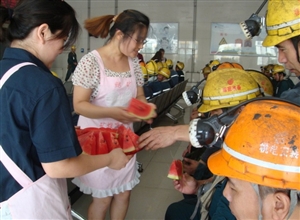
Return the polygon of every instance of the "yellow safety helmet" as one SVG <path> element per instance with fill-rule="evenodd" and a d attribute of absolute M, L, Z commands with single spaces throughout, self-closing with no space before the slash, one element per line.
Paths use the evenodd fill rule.
<path fill-rule="evenodd" d="M 162 62 L 156 62 L 157 66 L 157 71 L 159 71 L 163 66 Z"/>
<path fill-rule="evenodd" d="M 199 112 L 203 113 L 211 111 L 217 109 L 231 107 L 236 105 L 242 102 L 261 96 L 261 92 L 258 83 L 244 70 L 233 68 L 228 68 L 214 71 L 209 74 L 205 85 L 203 89 L 202 104 L 198 110 Z"/>
<path fill-rule="evenodd" d="M 274 46 L 286 40 L 294 37 L 300 35 L 300 21 L 299 16 L 300 8 L 300 4 L 298 0 L 269 0 L 268 5 L 266 17 L 266 25 L 267 37 L 264 39 L 263 44 L 264 47 Z"/>
<path fill-rule="evenodd" d="M 274 92 L 273 86 L 271 80 L 266 75 L 261 72 L 254 70 L 246 70 L 255 80 L 259 85 L 261 87 L 262 91 L 263 92 L 265 96 L 273 96 Z"/>
<path fill-rule="evenodd" d="M 52 71 L 51 70 L 52 75 L 58 78 L 59 78 L 58 74 L 56 72 Z"/>
<path fill-rule="evenodd" d="M 265 66 L 264 69 L 264 73 L 267 73 L 272 74 L 274 66 L 274 64 L 269 64 Z"/>
<path fill-rule="evenodd" d="M 213 71 L 217 69 L 217 66 L 221 63 L 217 60 L 211 60 L 209 64 L 208 65 L 211 69 L 211 71 Z"/>
<path fill-rule="evenodd" d="M 173 67 L 173 61 L 169 59 L 167 59 L 165 63 L 166 63 L 169 69 Z"/>
<path fill-rule="evenodd" d="M 209 66 L 205 66 L 202 70 L 202 71 L 203 74 L 207 74 L 211 73 L 211 68 Z"/>
<path fill-rule="evenodd" d="M 257 184 L 274 188 L 291 189 L 300 190 L 300 173 L 299 169 L 300 165 L 299 155 L 300 137 L 300 107 L 283 101 L 273 100 L 258 100 L 246 105 L 232 125 L 228 130 L 221 150 L 210 156 L 208 160 L 208 166 L 212 173 L 219 175 L 242 180 Z"/>
<path fill-rule="evenodd" d="M 76 50 L 76 46 L 74 45 L 72 45 L 71 48 L 72 50 Z"/>
<path fill-rule="evenodd" d="M 155 61 L 151 60 L 146 63 L 146 68 L 149 75 L 154 76 L 152 75 L 157 75 L 157 65 Z"/>
<path fill-rule="evenodd" d="M 181 70 L 183 70 L 185 66 L 183 62 L 177 61 L 176 66 L 178 68 Z"/>
<path fill-rule="evenodd" d="M 168 64 L 167 66 L 166 62 L 162 62 L 163 67 L 164 67 L 168 68 Z"/>
<path fill-rule="evenodd" d="M 144 79 L 147 79 L 148 77 L 148 73 L 146 67 L 141 65 L 141 69 L 143 74 Z"/>
<path fill-rule="evenodd" d="M 272 70 L 272 73 L 273 75 L 277 73 L 284 73 L 285 69 L 284 66 L 277 64 L 275 64 Z"/>
<path fill-rule="evenodd" d="M 170 76 L 170 70 L 168 68 L 162 67 L 158 72 L 158 74 L 162 75 L 167 78 L 171 77 Z"/>

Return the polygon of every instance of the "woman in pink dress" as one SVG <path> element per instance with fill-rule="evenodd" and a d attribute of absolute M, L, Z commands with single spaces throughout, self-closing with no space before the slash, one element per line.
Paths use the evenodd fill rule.
<path fill-rule="evenodd" d="M 126 108 L 129 102 L 133 97 L 141 100 L 147 103 L 143 91 L 143 77 L 137 56 L 140 49 L 142 49 L 146 39 L 150 22 L 148 17 L 140 12 L 135 10 L 126 10 L 118 15 L 107 15 L 86 20 L 85 27 L 89 34 L 95 37 L 106 38 L 109 34 L 109 38 L 104 46 L 92 51 L 84 56 L 80 61 L 75 71 L 72 79 L 74 86 L 74 109 L 80 115 L 78 124 L 81 128 L 92 127 L 101 127 L 116 128 L 122 124 L 132 129 L 132 123 L 140 120 L 127 112 Z M 83 176 L 74 179 L 73 183 L 77 185 L 84 194 L 91 194 L 93 199 L 88 211 L 88 219 L 104 219 L 110 206 L 110 215 L 111 219 L 124 219 L 128 208 L 131 190 L 139 183 L 139 175 L 137 168 L 136 156 L 134 156 L 124 168 L 118 171 L 113 170 L 107 167 L 95 171 Z"/>

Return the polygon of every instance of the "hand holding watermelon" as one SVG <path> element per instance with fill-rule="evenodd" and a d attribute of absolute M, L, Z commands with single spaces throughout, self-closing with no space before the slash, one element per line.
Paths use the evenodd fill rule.
<path fill-rule="evenodd" d="M 127 108 L 123 107 L 109 107 L 111 108 L 107 108 L 107 114 L 106 116 L 114 119 L 122 123 L 123 124 L 127 124 L 135 122 L 137 122 L 141 121 L 141 119 L 133 115 L 128 112 Z"/>
<path fill-rule="evenodd" d="M 197 189 L 198 191 L 199 186 L 195 178 L 191 176 L 186 173 L 185 172 L 180 180 L 174 180 L 173 185 L 174 183 L 174 188 L 180 192 L 186 194 L 197 194 Z"/>
<path fill-rule="evenodd" d="M 153 118 L 156 117 L 156 111 L 155 113 L 156 106 L 152 103 L 147 103 L 142 101 L 135 98 L 132 98 L 127 109 L 128 112 L 132 115 L 140 119 L 144 120 L 148 120 Z M 149 121 L 150 123 L 152 122 L 150 121 Z"/>
<path fill-rule="evenodd" d="M 110 158 L 110 162 L 108 166 L 109 168 L 113 169 L 118 170 L 125 167 L 127 163 L 128 163 L 132 156 L 126 156 L 121 148 L 117 148 L 115 149 L 114 149 L 108 154 Z"/>

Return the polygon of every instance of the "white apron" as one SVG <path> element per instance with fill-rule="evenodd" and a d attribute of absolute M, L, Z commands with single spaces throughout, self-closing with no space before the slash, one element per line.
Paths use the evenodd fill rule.
<path fill-rule="evenodd" d="M 139 183 L 139 177 L 140 175 L 137 171 L 136 155 L 127 163 L 126 167 L 119 170 L 114 170 L 107 167 L 89 173 L 80 177 L 74 178 L 72 182 L 78 186 L 83 193 L 88 194 L 92 194 L 92 197 L 103 198 L 129 190 Z M 131 77 L 126 78 L 122 77 L 112 77 L 106 75 L 103 62 L 98 52 L 95 50 L 91 52 L 97 59 L 100 69 L 100 84 L 98 87 L 98 94 L 92 102 L 92 104 L 105 107 L 120 106 L 127 107 L 132 97 L 136 97 L 137 91 L 136 79 L 132 62 L 128 59 L 130 67 Z M 91 119 L 83 116 L 79 116 L 78 124 L 82 129 L 88 127 L 100 127 L 117 128 L 122 123 L 111 118 Z M 132 129 L 132 123 L 128 125 L 123 125 Z"/>
<path fill-rule="evenodd" d="M 71 207 L 69 203 L 66 179 L 53 179 L 46 175 L 42 177 L 34 182 L 8 157 L 0 145 L 0 160 L 8 171 L 23 188 L 7 200 L 0 203 L 0 219 L 72 219 L 71 214 Z M 6 80 L 16 71 L 23 66 L 28 65 L 35 65 L 31 63 L 22 63 L 13 67 L 4 74 L 0 81 L 0 89 L 1 89 Z"/>

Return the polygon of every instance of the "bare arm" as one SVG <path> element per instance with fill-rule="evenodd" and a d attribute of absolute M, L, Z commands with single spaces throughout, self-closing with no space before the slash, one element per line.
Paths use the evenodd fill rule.
<path fill-rule="evenodd" d="M 91 103 L 90 102 L 90 97 L 92 93 L 92 89 L 86 89 L 80 86 L 74 86 L 74 94 L 73 99 L 74 109 L 77 114 L 85 116 L 85 117 L 98 119 L 99 118 L 112 118 L 116 120 L 126 124 L 132 122 L 139 121 L 141 120 L 137 118 L 128 113 L 125 107 L 105 107 L 97 106 Z"/>
<path fill-rule="evenodd" d="M 121 148 L 117 148 L 119 149 L 115 149 L 108 154 L 90 156 L 92 155 L 82 154 L 76 157 L 71 158 L 55 162 L 49 163 L 42 163 L 43 168 L 47 174 L 49 176 L 53 178 L 67 178 L 79 176 L 107 166 L 107 167 L 118 170 L 126 166 L 127 163 L 132 156 L 126 156 Z"/>
<path fill-rule="evenodd" d="M 157 127 L 141 135 L 139 139 L 139 147 L 145 147 L 145 149 L 150 150 L 155 150 L 160 148 L 164 148 L 171 145 L 177 141 L 184 141 L 189 142 L 189 125 L 179 125 L 177 126 L 173 126 Z"/>

